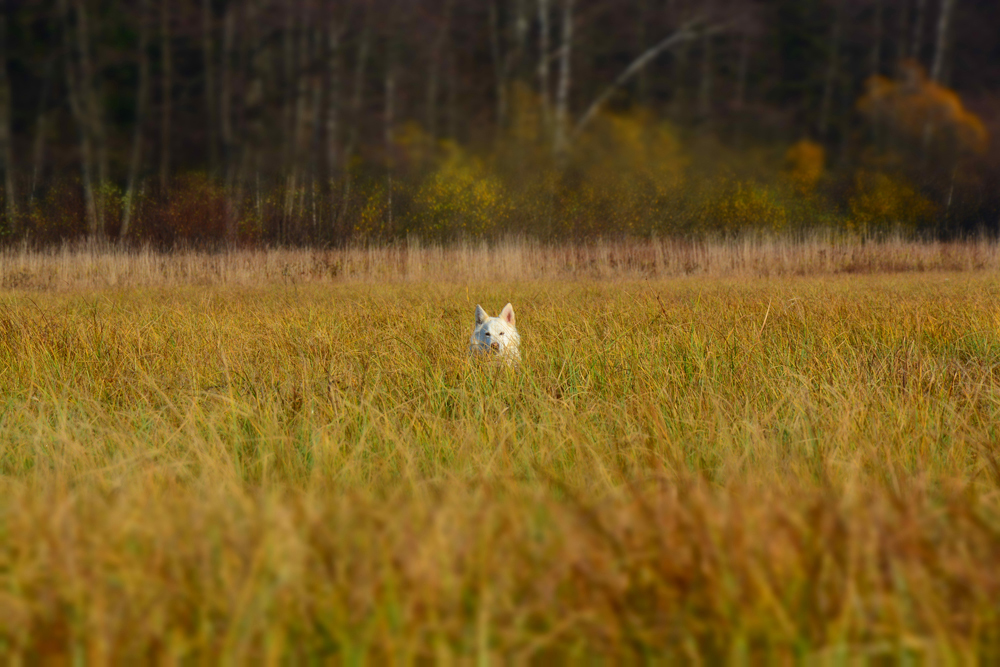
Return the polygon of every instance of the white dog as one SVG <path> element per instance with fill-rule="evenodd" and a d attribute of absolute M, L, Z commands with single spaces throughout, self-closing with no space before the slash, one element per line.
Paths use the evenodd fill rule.
<path fill-rule="evenodd" d="M 509 302 L 502 310 L 498 317 L 490 317 L 482 307 L 477 305 L 475 312 L 475 325 L 469 342 L 469 353 L 474 356 L 489 355 L 496 355 L 509 365 L 514 364 L 520 361 L 520 337 L 516 328 L 514 311 L 512 306 Z"/>

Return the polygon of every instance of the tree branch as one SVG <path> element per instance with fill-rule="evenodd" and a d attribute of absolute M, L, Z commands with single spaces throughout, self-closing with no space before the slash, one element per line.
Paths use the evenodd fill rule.
<path fill-rule="evenodd" d="M 574 129 L 572 137 L 576 139 L 593 119 L 602 106 L 609 100 L 616 90 L 626 83 L 663 52 L 683 42 L 694 39 L 704 32 L 717 32 L 721 27 L 711 28 L 701 32 L 697 29 L 703 18 L 697 18 L 685 24 L 674 33 L 650 48 L 632 62 L 604 92 L 596 98 L 577 123 Z"/>

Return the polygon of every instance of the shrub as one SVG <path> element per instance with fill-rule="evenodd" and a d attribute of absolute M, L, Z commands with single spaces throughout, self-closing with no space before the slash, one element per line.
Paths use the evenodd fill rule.
<path fill-rule="evenodd" d="M 752 181 L 725 181 L 719 186 L 710 202 L 703 206 L 699 217 L 700 226 L 707 231 L 711 230 L 732 233 L 750 231 L 780 232 L 789 226 L 789 213 L 777 192 L 771 187 Z"/>
<path fill-rule="evenodd" d="M 512 210 L 512 204 L 500 179 L 478 158 L 470 155 L 462 148 L 452 142 L 445 142 L 443 146 L 444 154 L 438 165 L 417 190 L 413 200 L 412 228 L 407 232 L 421 232 L 433 238 L 441 238 L 470 235 L 475 236 L 495 234 L 505 229 L 507 220 Z"/>
<path fill-rule="evenodd" d="M 796 143 L 788 149 L 785 156 L 786 166 L 785 176 L 798 195 L 807 196 L 813 193 L 824 171 L 825 157 L 825 149 L 820 144 L 804 138 Z"/>
<path fill-rule="evenodd" d="M 935 212 L 935 206 L 903 178 L 878 172 L 859 171 L 856 175 L 854 192 L 849 201 L 851 216 L 850 228 L 861 232 L 878 232 L 892 229 L 915 230 L 930 222 Z"/>

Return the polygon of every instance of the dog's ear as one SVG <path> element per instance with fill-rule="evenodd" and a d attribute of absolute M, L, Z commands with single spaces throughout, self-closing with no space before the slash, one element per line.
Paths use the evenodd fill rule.
<path fill-rule="evenodd" d="M 510 326 L 515 326 L 515 316 L 513 308 L 511 303 L 507 303 L 502 310 L 499 317 L 507 322 Z"/>
<path fill-rule="evenodd" d="M 481 306 L 477 304 L 475 312 L 475 324 L 478 325 L 482 324 L 489 316 L 486 312 Z"/>

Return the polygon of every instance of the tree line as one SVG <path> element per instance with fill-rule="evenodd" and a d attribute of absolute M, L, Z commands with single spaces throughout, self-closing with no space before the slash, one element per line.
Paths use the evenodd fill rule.
<path fill-rule="evenodd" d="M 996 228 L 1000 168 L 988 149 L 990 116 L 972 110 L 998 108 L 1000 9 L 968 0 L 455 0 L 5 0 L 0 15 L 0 165 L 3 175 L 3 238 L 48 241 L 80 236 L 151 241 L 203 240 L 282 243 L 344 243 L 355 239 L 524 233 L 543 236 L 684 233 L 765 225 L 911 226 L 942 234 Z"/>

